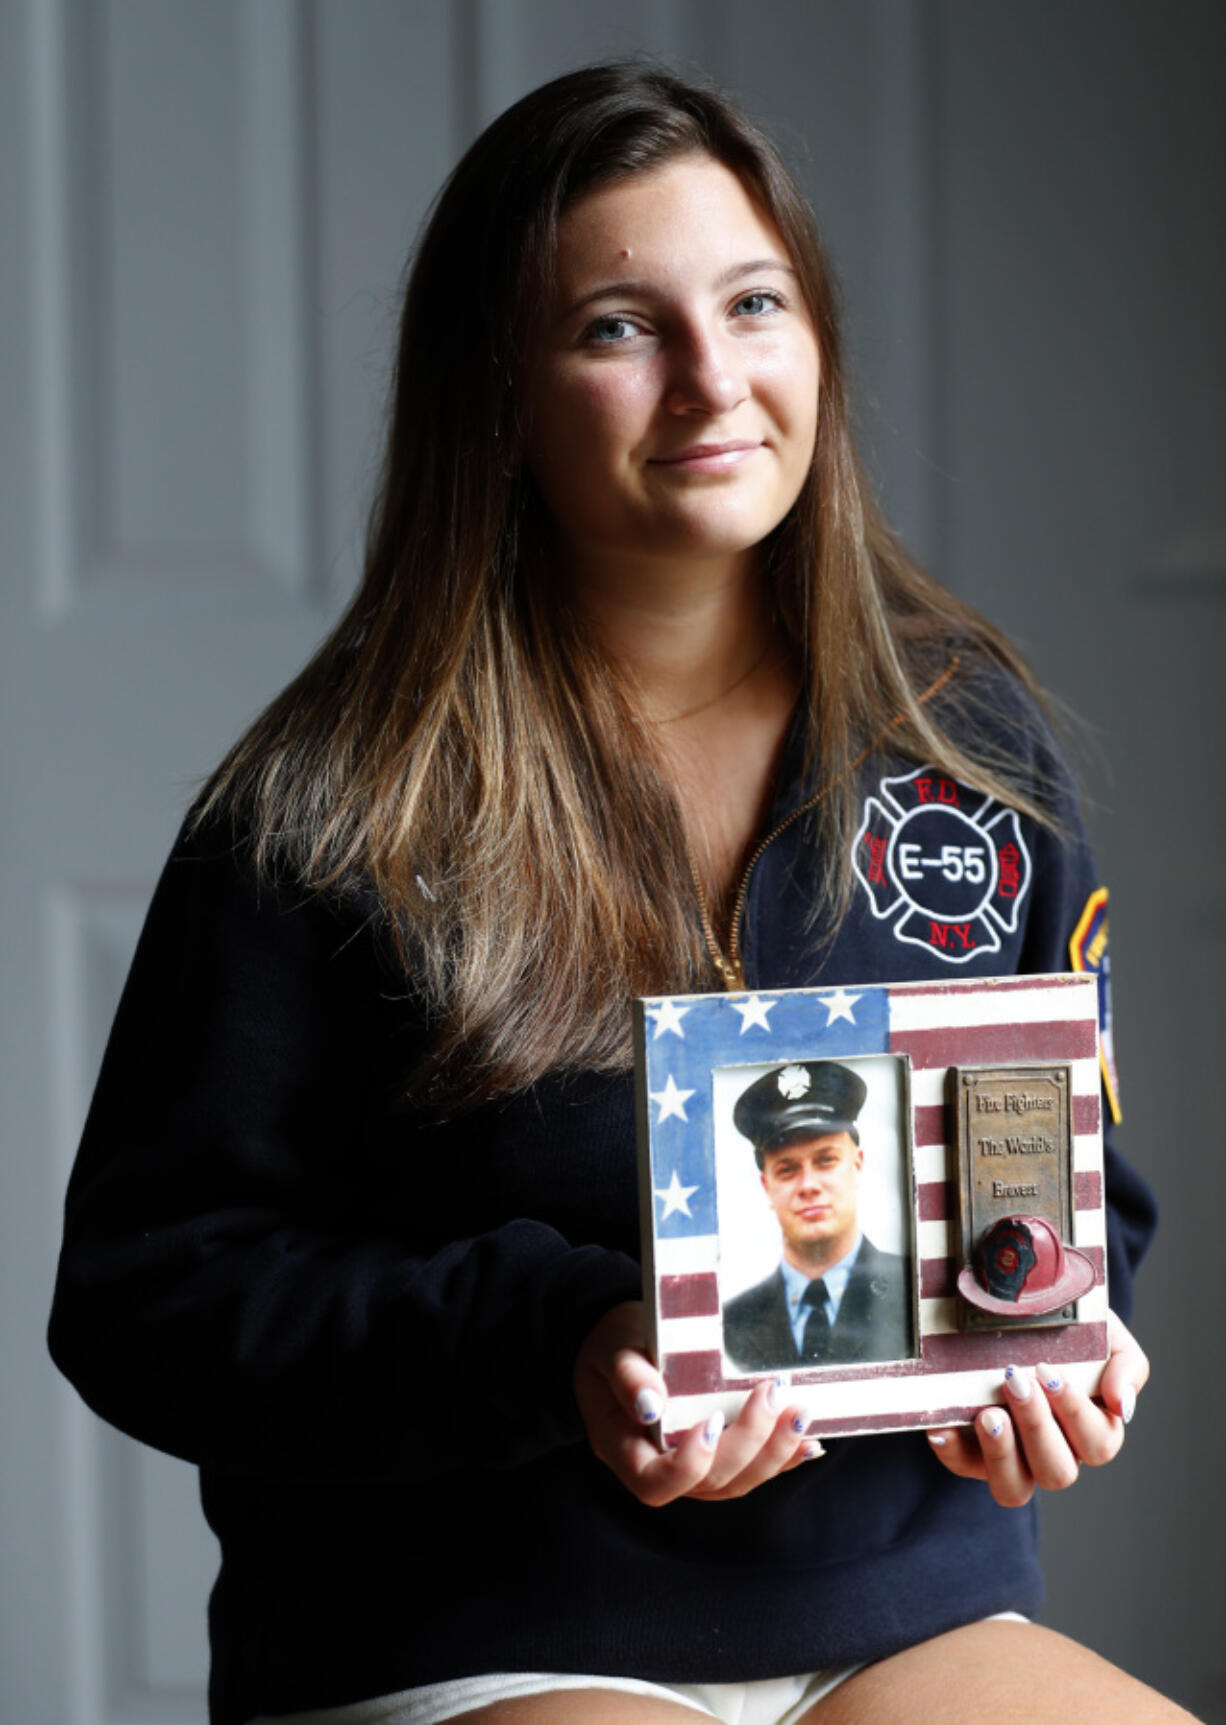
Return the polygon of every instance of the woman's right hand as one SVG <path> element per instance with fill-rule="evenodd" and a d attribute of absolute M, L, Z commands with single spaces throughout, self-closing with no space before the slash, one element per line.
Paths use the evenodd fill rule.
<path fill-rule="evenodd" d="M 660 1506 L 683 1496 L 713 1501 L 740 1497 L 772 1477 L 823 1453 L 821 1444 L 803 1437 L 806 1420 L 799 1407 L 786 1405 L 786 1379 L 766 1380 L 756 1387 L 735 1422 L 727 1428 L 718 1412 L 692 1428 L 675 1448 L 661 1452 L 648 1433 L 663 1413 L 666 1397 L 665 1383 L 646 1355 L 644 1309 L 640 1301 L 616 1305 L 594 1326 L 579 1349 L 574 1370 L 574 1391 L 593 1451 L 638 1499 L 649 1506 Z"/>

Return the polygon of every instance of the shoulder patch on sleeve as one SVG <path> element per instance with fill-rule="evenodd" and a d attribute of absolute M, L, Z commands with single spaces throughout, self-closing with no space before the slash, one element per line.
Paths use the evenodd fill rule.
<path fill-rule="evenodd" d="M 1101 886 L 1091 894 L 1072 934 L 1069 945 L 1071 964 L 1074 971 L 1096 974 L 1098 981 L 1100 1044 L 1100 1059 L 1103 1082 L 1112 1119 L 1117 1125 L 1122 1118 L 1119 1097 L 1119 1083 L 1114 1047 L 1108 940 L 1108 890 Z"/>

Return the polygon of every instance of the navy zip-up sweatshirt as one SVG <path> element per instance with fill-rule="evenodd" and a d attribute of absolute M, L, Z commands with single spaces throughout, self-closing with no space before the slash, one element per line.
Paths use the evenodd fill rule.
<path fill-rule="evenodd" d="M 951 1477 L 918 1433 L 838 1441 L 827 1455 L 733 1502 L 642 1507 L 589 1452 L 571 1390 L 572 1361 L 586 1332 L 609 1306 L 641 1294 L 631 1076 L 553 1075 L 519 1096 L 426 1126 L 397 1101 L 421 1031 L 411 990 L 396 972 L 372 907 L 358 895 L 338 902 L 256 881 L 241 843 L 215 830 L 179 840 L 156 891 L 109 1044 L 71 1185 L 51 1336 L 54 1357 L 97 1413 L 142 1440 L 200 1465 L 205 1512 L 223 1547 L 211 1608 L 213 1725 L 238 1725 L 253 1715 L 328 1706 L 482 1670 L 559 1670 L 685 1681 L 742 1681 L 875 1658 L 995 1610 L 1035 1611 L 1041 1600 L 1034 1509 L 1000 1509 L 981 1484 Z M 906 760 L 878 759 L 860 774 L 864 809 L 852 906 L 833 940 L 819 945 L 806 922 L 819 871 L 803 821 L 781 831 L 753 867 L 742 928 L 747 987 L 764 989 L 1070 969 L 1069 941 L 1098 883 L 1065 776 L 1018 690 L 998 679 L 980 733 L 1060 786 L 1061 836 L 1019 820 L 994 880 L 1011 870 L 1014 928 L 982 896 L 964 861 L 1001 809 Z M 1148 1191 L 1107 1149 L 1108 1271 L 1112 1306 L 1129 1315 L 1132 1271 L 1154 1223 Z M 807 794 L 791 756 L 779 778 L 772 828 Z M 926 801 L 948 817 L 906 821 Z M 941 867 L 951 842 L 964 864 Z"/>

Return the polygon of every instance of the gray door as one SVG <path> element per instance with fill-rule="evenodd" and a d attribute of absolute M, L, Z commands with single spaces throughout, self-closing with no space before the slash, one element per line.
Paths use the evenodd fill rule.
<path fill-rule="evenodd" d="M 200 1515 L 194 1469 L 139 1446 L 97 1422 L 46 1365 L 43 1340 L 62 1190 L 117 996 L 151 888 L 194 783 L 312 647 L 351 581 L 404 243 L 454 152 L 453 21 L 448 8 L 170 0 L 7 4 L 0 11 L 0 153 L 4 247 L 0 291 L 5 386 L 0 407 L 5 493 L 0 533 L 3 676 L 3 1020 L 5 1028 L 3 1330 L 4 1576 L 0 1717 L 14 1725 L 102 1725 L 203 1719 L 204 1607 L 217 1553 Z"/>

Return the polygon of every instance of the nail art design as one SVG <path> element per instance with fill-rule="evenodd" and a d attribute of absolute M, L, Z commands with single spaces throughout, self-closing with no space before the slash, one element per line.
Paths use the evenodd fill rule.
<path fill-rule="evenodd" d="M 1029 1400 L 1032 1389 L 1032 1381 L 1030 1375 L 1025 1369 L 1014 1364 L 1009 1364 L 1004 1373 L 1006 1386 L 1015 1399 L 1023 1403 Z"/>
<path fill-rule="evenodd" d="M 792 1418 L 792 1428 L 798 1435 L 805 1431 L 808 1422 L 806 1416 L 799 1414 Z"/>
<path fill-rule="evenodd" d="M 642 1424 L 654 1424 L 660 1421 L 663 1411 L 663 1400 L 656 1390 L 645 1386 L 635 1396 L 634 1407 L 636 1416 Z"/>
<path fill-rule="evenodd" d="M 946 1445 L 947 1441 L 947 1434 L 942 1432 L 929 1432 L 928 1439 L 931 1445 L 935 1447 L 942 1447 Z"/>
<path fill-rule="evenodd" d="M 984 1417 L 983 1424 L 989 1436 L 996 1440 L 1001 1436 L 1005 1428 L 1004 1417 L 994 1410 L 990 1410 Z"/>
<path fill-rule="evenodd" d="M 789 1380 L 780 1374 L 773 1379 L 767 1394 L 767 1405 L 770 1412 L 777 1412 L 782 1404 L 784 1392 L 789 1384 Z"/>
<path fill-rule="evenodd" d="M 1041 1364 L 1036 1368 L 1046 1390 L 1051 1394 L 1056 1394 L 1064 1388 L 1063 1379 L 1060 1373 L 1053 1367 Z"/>
<path fill-rule="evenodd" d="M 807 1443 L 803 1446 L 803 1453 L 806 1460 L 816 1459 L 826 1454 L 824 1447 L 819 1441 L 814 1440 Z"/>
<path fill-rule="evenodd" d="M 702 1434 L 702 1440 L 707 1449 L 713 1449 L 717 1444 L 725 1424 L 725 1416 L 721 1410 L 716 1409 L 709 1416 Z"/>
<path fill-rule="evenodd" d="M 1134 1416 L 1136 1405 L 1136 1392 L 1130 1387 L 1123 1392 L 1121 1399 L 1121 1417 L 1125 1425 L 1129 1424 Z"/>

